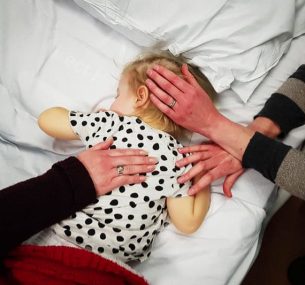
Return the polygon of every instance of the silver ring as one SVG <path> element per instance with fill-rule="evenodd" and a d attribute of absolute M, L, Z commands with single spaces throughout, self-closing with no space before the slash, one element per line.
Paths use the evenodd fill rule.
<path fill-rule="evenodd" d="M 172 101 L 168 106 L 171 108 L 173 108 L 175 106 L 176 102 L 176 101 L 174 98 Z"/>
<path fill-rule="evenodd" d="M 123 165 L 119 165 L 116 167 L 118 175 L 123 175 L 124 170 L 124 166 Z"/>

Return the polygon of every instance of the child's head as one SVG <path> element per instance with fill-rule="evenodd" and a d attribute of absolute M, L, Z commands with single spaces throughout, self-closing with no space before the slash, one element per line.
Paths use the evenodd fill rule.
<path fill-rule="evenodd" d="M 138 117 L 148 124 L 158 129 L 170 134 L 176 138 L 180 138 L 185 133 L 184 129 L 175 123 L 163 113 L 151 102 L 149 89 L 146 87 L 145 82 L 147 78 L 147 70 L 155 65 L 162 65 L 176 74 L 180 77 L 183 78 L 181 70 L 182 64 L 186 62 L 180 57 L 175 57 L 166 52 L 159 54 L 150 54 L 142 56 L 138 59 L 128 64 L 124 69 L 121 76 L 117 92 L 117 97 L 111 107 L 112 110 L 124 115 L 133 115 Z M 215 92 L 209 81 L 207 79 L 200 71 L 189 65 L 189 70 L 195 77 L 204 90 L 211 96 L 213 96 Z"/>

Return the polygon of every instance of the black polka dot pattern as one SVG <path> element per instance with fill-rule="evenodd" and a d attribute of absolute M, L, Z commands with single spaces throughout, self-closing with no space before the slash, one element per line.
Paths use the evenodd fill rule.
<path fill-rule="evenodd" d="M 154 172 L 146 174 L 146 181 L 139 184 L 124 185 L 99 198 L 94 204 L 73 215 L 71 218 L 53 226 L 56 233 L 72 243 L 95 253 L 114 257 L 124 262 L 131 260 L 144 260 L 150 256 L 151 246 L 155 237 L 167 223 L 166 198 L 170 196 L 179 197 L 186 195 L 191 184 L 179 185 L 176 179 L 188 170 L 184 168 L 180 169 L 175 166 L 176 161 L 184 157 L 176 150 L 182 146 L 172 137 L 163 132 L 154 129 L 135 117 L 123 117 L 109 111 L 85 114 L 77 112 L 70 112 L 70 123 L 72 128 L 78 135 L 87 148 L 106 140 L 110 135 L 115 139 L 111 148 L 138 148 L 146 150 L 150 156 L 159 158 Z"/>

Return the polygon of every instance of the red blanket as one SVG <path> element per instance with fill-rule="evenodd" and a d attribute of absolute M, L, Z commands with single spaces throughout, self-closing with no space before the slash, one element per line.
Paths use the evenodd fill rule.
<path fill-rule="evenodd" d="M 140 285 L 148 285 L 142 276 L 136 274 L 120 265 L 114 262 L 87 251 L 75 248 L 60 246 L 45 246 L 47 247 L 23 245 L 13 250 L 3 262 L 10 279 L 14 281 L 18 284 L 31 285 L 63 285 L 88 284 L 92 285 L 96 284 L 127 285 L 133 284 Z"/>

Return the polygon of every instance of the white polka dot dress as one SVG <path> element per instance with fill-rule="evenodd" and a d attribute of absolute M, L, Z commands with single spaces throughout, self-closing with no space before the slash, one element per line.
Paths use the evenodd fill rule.
<path fill-rule="evenodd" d="M 150 249 L 154 239 L 163 227 L 167 218 L 166 197 L 172 196 L 177 197 L 187 195 L 190 183 L 179 185 L 176 179 L 188 170 L 184 167 L 180 169 L 175 166 L 175 162 L 183 157 L 176 149 L 183 146 L 170 135 L 155 129 L 135 117 L 120 116 L 113 112 L 82 113 L 71 111 L 70 116 L 70 122 L 74 131 L 88 148 L 112 136 L 115 140 L 111 148 L 138 148 L 146 150 L 150 156 L 156 157 L 160 160 L 153 173 L 148 173 L 146 181 L 139 184 L 121 186 L 106 195 L 98 198 L 95 203 L 76 213 L 72 217 L 53 226 L 53 230 L 64 239 L 74 244 L 99 254 L 125 262 L 135 260 L 144 261 L 150 254 Z"/>

